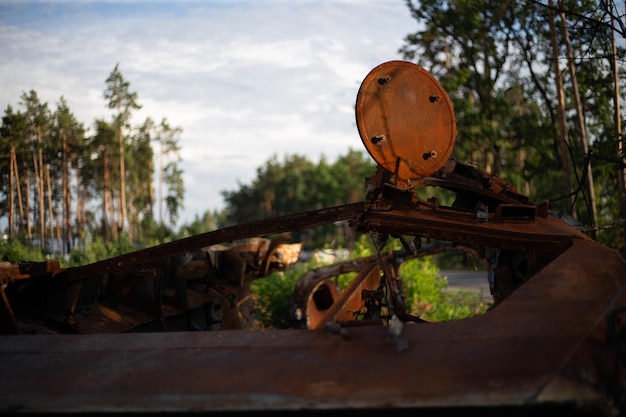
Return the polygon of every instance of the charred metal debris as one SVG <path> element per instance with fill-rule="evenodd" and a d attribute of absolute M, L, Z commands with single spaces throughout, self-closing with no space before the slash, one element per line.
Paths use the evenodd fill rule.
<path fill-rule="evenodd" d="M 272 412 L 374 411 L 398 414 L 417 411 L 461 416 L 473 411 L 516 414 L 624 415 L 624 410 L 626 263 L 616 252 L 596 242 L 551 211 L 548 202 L 532 202 L 508 182 L 452 157 L 457 130 L 452 106 L 438 82 L 422 67 L 403 61 L 390 61 L 371 70 L 357 94 L 356 117 L 361 140 L 379 168 L 366 182 L 366 201 L 282 216 L 221 229 L 79 267 L 61 268 L 56 261 L 1 266 L 0 351 L 5 363 L 0 384 L 0 410 L 32 412 Z M 306 272 L 297 282 L 290 300 L 293 330 L 260 330 L 255 320 L 249 283 L 290 267 L 297 261 L 303 247 L 284 238 L 285 233 L 344 220 L 378 242 L 400 238 L 402 251 L 380 251 L 371 258 L 343 261 Z M 431 324 L 406 312 L 399 269 L 406 260 L 447 250 L 466 250 L 484 261 L 494 305 L 484 314 L 461 320 Z M 423 191 L 436 188 L 453 193 L 454 201 L 447 205 Z M 350 272 L 356 275 L 347 288 L 339 289 L 334 278 Z"/>

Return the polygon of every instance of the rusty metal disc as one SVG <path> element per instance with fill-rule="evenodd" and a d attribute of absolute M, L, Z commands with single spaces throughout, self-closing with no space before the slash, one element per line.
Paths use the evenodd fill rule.
<path fill-rule="evenodd" d="M 443 166 L 452 154 L 456 136 L 455 114 L 450 100 L 446 92 L 436 79 L 427 71 L 418 65 L 404 61 L 389 61 L 374 68 L 364 79 L 358 93 L 356 103 L 356 120 L 361 139 L 369 153 L 378 164 L 394 174 L 399 157 L 409 166 L 413 179 L 431 175 Z"/>

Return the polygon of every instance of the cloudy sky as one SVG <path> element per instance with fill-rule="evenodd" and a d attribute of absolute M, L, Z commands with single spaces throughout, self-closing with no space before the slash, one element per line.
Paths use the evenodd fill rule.
<path fill-rule="evenodd" d="M 0 104 L 3 114 L 8 105 L 21 110 L 20 99 L 23 92 L 33 90 L 54 110 L 61 96 L 65 97 L 76 118 L 90 129 L 97 117 L 110 120 L 111 114 L 103 97 L 106 79 L 117 64 L 143 108 L 133 116 L 132 122 L 138 126 L 148 116 L 158 121 L 166 117 L 171 126 L 183 128 L 179 138 L 186 191 L 184 206 L 179 223 L 189 222 L 206 211 L 219 210 L 225 206 L 220 192 L 237 190 L 240 184 L 249 184 L 256 176 L 256 170 L 275 154 L 281 160 L 286 155 L 298 154 L 316 162 L 323 156 L 330 161 L 352 149 L 365 151 L 356 128 L 353 105 L 361 82 L 372 68 L 386 61 L 401 59 L 398 49 L 403 45 L 405 36 L 418 28 L 403 0 L 316 0 L 96 1 L 64 1 L 0 0 Z"/>

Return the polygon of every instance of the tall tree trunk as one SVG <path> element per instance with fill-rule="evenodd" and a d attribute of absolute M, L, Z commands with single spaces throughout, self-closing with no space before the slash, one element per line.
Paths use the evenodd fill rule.
<path fill-rule="evenodd" d="M 109 202 L 109 197 L 110 181 L 109 174 L 108 151 L 108 146 L 105 146 L 103 153 L 103 183 L 102 222 L 102 235 L 104 243 L 108 243 L 109 239 L 109 222 L 108 224 L 109 208 L 108 206 Z"/>
<path fill-rule="evenodd" d="M 61 227 L 62 223 L 61 214 L 61 210 L 56 210 L 56 217 L 55 222 L 56 226 L 55 231 L 56 229 L 56 238 L 58 243 L 58 247 L 59 253 L 63 254 L 62 234 Z"/>
<path fill-rule="evenodd" d="M 87 190 L 87 186 L 84 181 L 80 181 L 80 173 L 78 169 L 76 171 L 75 169 L 77 202 L 76 203 L 76 227 L 72 236 L 72 247 L 74 242 L 74 235 L 79 236 L 83 236 L 84 234 L 87 220 L 86 219 L 86 210 Z"/>
<path fill-rule="evenodd" d="M 148 200 L 150 203 L 149 211 L 153 216 L 153 208 L 154 196 L 155 192 L 151 175 L 150 178 L 148 186 Z M 149 160 L 149 172 L 152 173 L 154 172 L 153 160 Z"/>
<path fill-rule="evenodd" d="M 620 93 L 617 60 L 617 51 L 614 26 L 614 17 L 612 17 L 611 39 L 612 43 L 612 54 L 611 65 L 614 76 L 614 113 L 615 127 L 618 141 L 617 152 L 618 158 L 622 163 L 618 173 L 619 200 L 620 206 L 620 217 L 623 222 L 622 227 L 622 237 L 624 240 L 624 247 L 626 251 L 626 159 L 624 156 L 623 142 L 621 126 Z M 614 1 L 611 1 L 611 9 L 614 10 Z"/>
<path fill-rule="evenodd" d="M 163 209 L 164 199 L 163 194 L 164 174 L 165 176 L 164 167 L 164 145 L 162 137 L 160 141 L 159 152 L 159 173 L 158 194 L 159 216 L 159 221 L 161 225 L 165 225 L 165 221 L 163 217 Z"/>
<path fill-rule="evenodd" d="M 574 58 L 568 31 L 565 22 L 565 12 L 560 12 L 561 18 L 563 24 L 562 29 L 567 51 L 568 64 L 572 83 L 574 97 L 576 105 L 576 110 L 581 144 L 584 154 L 589 158 L 588 143 L 585 118 L 578 86 Z M 586 188 L 588 197 L 591 225 L 591 236 L 597 241 L 597 214 L 594 185 L 590 159 L 587 160 L 586 183 Z"/>
<path fill-rule="evenodd" d="M 27 232 L 27 237 L 32 245 L 32 221 L 30 203 L 31 199 L 30 198 L 30 178 L 27 176 L 25 180 L 25 185 L 26 197 L 25 202 L 26 206 L 25 209 Z"/>
<path fill-rule="evenodd" d="M 38 208 L 39 220 L 40 246 L 43 250 L 45 247 L 45 237 L 46 233 L 45 228 L 44 197 L 44 192 L 43 178 L 41 174 L 42 170 L 42 166 L 39 166 L 38 157 L 36 152 L 33 152 L 33 162 L 35 178 L 35 190 L 34 197 L 36 197 L 36 201 L 35 203 Z"/>
<path fill-rule="evenodd" d="M 55 236 L 54 229 L 54 217 L 52 201 L 52 195 L 50 173 L 48 164 L 45 167 L 45 174 L 47 187 L 48 203 L 49 220 L 50 240 L 50 251 L 53 252 L 55 251 L 54 236 Z"/>
<path fill-rule="evenodd" d="M 120 197 L 121 213 L 120 218 L 118 222 L 120 232 L 124 233 L 126 224 L 128 220 L 127 208 L 126 203 L 126 188 L 125 165 L 125 150 L 123 134 L 121 124 L 118 129 L 119 143 L 119 149 L 120 157 L 119 155 L 120 173 Z M 129 234 L 129 239 L 133 239 L 132 238 L 129 228 L 128 232 Z"/>
<path fill-rule="evenodd" d="M 15 174 L 15 179 L 17 194 L 19 213 L 19 223 L 17 223 L 18 231 L 23 229 L 24 226 L 25 212 L 23 204 L 22 191 L 22 187 L 20 179 L 20 174 L 17 162 L 17 158 L 14 150 L 13 161 L 14 168 Z"/>
<path fill-rule="evenodd" d="M 40 222 L 41 234 L 41 247 L 45 249 L 45 229 L 46 225 L 45 206 L 45 171 L 43 163 L 43 154 L 42 137 L 41 126 L 37 126 L 37 140 L 38 150 L 39 172 L 39 188 L 40 192 L 39 199 Z"/>
<path fill-rule="evenodd" d="M 564 183 L 567 197 L 566 202 L 569 214 L 576 218 L 577 216 L 574 207 L 574 200 L 569 150 L 567 145 L 568 139 L 566 122 L 565 105 L 562 76 L 558 58 L 559 54 L 558 49 L 552 0 L 549 1 L 549 16 L 551 39 L 553 54 L 553 63 L 557 96 L 559 127 L 560 141 L 559 139 L 560 156 L 562 164 L 564 176 Z"/>
<path fill-rule="evenodd" d="M 524 167 L 526 163 L 527 153 L 526 149 L 522 148 L 523 149 L 520 149 L 518 158 L 520 170 L 522 170 Z M 531 191 L 530 182 L 525 177 L 523 185 L 522 186 L 521 192 L 525 195 L 530 195 Z"/>
<path fill-rule="evenodd" d="M 15 196 L 16 190 L 19 194 L 19 185 L 17 168 L 14 145 L 11 142 L 10 149 L 10 166 L 9 173 L 10 171 L 9 200 L 9 209 L 8 218 L 9 234 L 10 238 L 14 239 L 16 235 L 15 222 Z"/>
<path fill-rule="evenodd" d="M 67 142 L 67 136 L 64 130 L 62 133 L 62 162 L 63 166 L 62 181 L 62 195 L 63 203 L 62 228 L 63 232 L 60 240 L 62 243 L 62 252 L 66 253 L 70 253 L 72 247 L 71 242 L 71 218 L 72 214 L 71 205 L 70 179 L 69 164 L 69 148 Z"/>
<path fill-rule="evenodd" d="M 121 208 L 118 199 L 117 199 L 113 189 L 113 185 L 111 183 L 111 187 L 109 190 L 109 210 L 110 216 L 111 238 L 115 241 L 118 239 L 120 227 L 119 226 L 119 219 L 121 216 Z"/>
<path fill-rule="evenodd" d="M 483 159 L 484 167 L 480 168 L 484 171 L 490 174 L 492 173 L 491 154 L 490 150 L 486 148 L 484 149 L 483 150 Z"/>

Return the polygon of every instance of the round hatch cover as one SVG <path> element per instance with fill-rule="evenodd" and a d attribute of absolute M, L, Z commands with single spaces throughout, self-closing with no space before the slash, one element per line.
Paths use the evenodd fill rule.
<path fill-rule="evenodd" d="M 399 157 L 406 163 L 416 178 L 432 175 L 446 163 L 453 151 L 456 135 L 455 115 L 451 102 L 445 90 L 431 74 L 420 66 L 406 61 L 390 61 L 373 68 L 361 84 L 356 101 L 356 122 L 361 139 L 369 153 L 378 164 L 391 173 L 395 172 Z"/>

